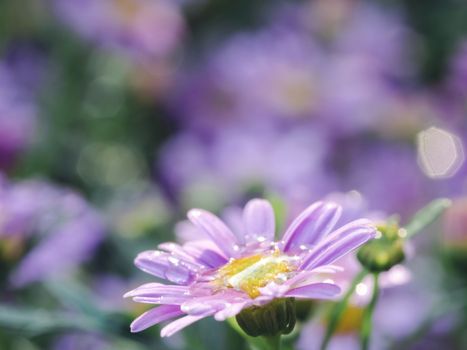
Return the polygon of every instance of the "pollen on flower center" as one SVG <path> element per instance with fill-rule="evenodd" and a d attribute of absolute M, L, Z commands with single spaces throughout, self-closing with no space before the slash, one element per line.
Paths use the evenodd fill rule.
<path fill-rule="evenodd" d="M 216 282 L 221 286 L 243 291 L 248 294 L 251 298 L 257 298 L 260 294 L 259 289 L 265 286 L 270 282 L 282 283 L 289 277 L 287 276 L 297 268 L 294 262 L 297 258 L 292 256 L 282 255 L 277 251 L 269 255 L 263 255 L 259 254 L 232 260 L 219 270 Z"/>

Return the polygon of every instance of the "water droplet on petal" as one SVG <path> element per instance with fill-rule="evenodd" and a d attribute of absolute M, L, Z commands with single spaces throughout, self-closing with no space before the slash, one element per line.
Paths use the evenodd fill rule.
<path fill-rule="evenodd" d="M 177 258 L 173 256 L 169 256 L 168 260 L 172 265 L 177 266 L 180 264 L 180 260 Z"/>
<path fill-rule="evenodd" d="M 184 284 L 188 282 L 191 278 L 192 277 L 189 272 L 189 271 L 183 268 L 168 268 L 165 274 L 165 276 L 168 280 L 177 284 Z"/>

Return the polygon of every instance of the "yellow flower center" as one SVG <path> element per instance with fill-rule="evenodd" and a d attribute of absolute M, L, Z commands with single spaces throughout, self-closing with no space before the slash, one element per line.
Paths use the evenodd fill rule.
<path fill-rule="evenodd" d="M 232 288 L 243 291 L 249 295 L 253 299 L 257 297 L 261 294 L 259 289 L 267 285 L 268 283 L 273 281 L 279 284 L 287 280 L 289 274 L 297 268 L 293 263 L 296 258 L 285 255 L 281 255 L 277 249 L 275 252 L 269 255 L 263 255 L 259 254 L 237 259 L 233 259 L 223 267 L 219 269 L 217 278 L 215 282 L 219 287 L 225 287 Z"/>

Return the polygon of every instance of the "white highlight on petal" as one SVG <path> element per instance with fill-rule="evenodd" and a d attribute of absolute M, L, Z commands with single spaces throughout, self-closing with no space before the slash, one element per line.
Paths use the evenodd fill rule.
<path fill-rule="evenodd" d="M 420 132 L 417 136 L 418 159 L 420 167 L 427 176 L 431 178 L 448 178 L 453 176 L 459 169 L 465 160 L 463 145 L 459 137 L 448 131 L 437 127 L 431 127 Z"/>

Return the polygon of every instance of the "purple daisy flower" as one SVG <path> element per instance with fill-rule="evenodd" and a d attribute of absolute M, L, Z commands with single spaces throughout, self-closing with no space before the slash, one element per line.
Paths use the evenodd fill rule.
<path fill-rule="evenodd" d="M 162 58 L 173 53 L 180 41 L 184 30 L 184 21 L 178 5 L 172 1 L 160 0 L 155 1 L 151 0 L 106 0 L 102 1 L 82 0 L 55 0 L 55 7 L 57 15 L 80 35 L 105 47 L 119 51 L 132 57 L 149 57 Z"/>
<path fill-rule="evenodd" d="M 105 225 L 99 213 L 92 207 L 79 194 L 68 189 L 59 187 L 40 180 L 31 180 L 16 182 L 10 182 L 0 174 L 0 239 L 18 239 L 21 243 L 34 236 L 38 241 L 34 246 L 20 261 L 10 276 L 10 281 L 13 287 L 22 287 L 36 281 L 47 279 L 60 274 L 67 273 L 74 268 L 91 257 L 93 253 L 103 239 L 105 232 Z"/>
<path fill-rule="evenodd" d="M 129 292 L 124 297 L 130 297 L 137 302 L 160 305 L 144 313 L 131 324 L 131 332 L 138 332 L 158 323 L 182 316 L 161 329 L 161 336 L 166 337 L 205 317 L 213 316 L 218 322 L 237 315 L 244 309 L 253 306 L 263 306 L 278 298 L 317 299 L 332 299 L 340 293 L 340 287 L 323 279 L 321 273 L 335 269 L 332 263 L 374 237 L 377 231 L 368 219 L 359 219 L 337 229 L 333 230 L 341 214 L 341 206 L 331 202 L 316 202 L 304 210 L 291 224 L 279 241 L 275 241 L 275 219 L 272 205 L 265 200 L 253 199 L 245 207 L 243 213 L 243 229 L 233 232 L 215 215 L 201 209 L 193 209 L 188 212 L 188 218 L 198 233 L 198 238 L 181 245 L 169 242 L 159 245 L 160 250 L 146 251 L 139 254 L 135 260 L 135 265 L 144 271 L 175 284 L 147 283 Z"/>
<path fill-rule="evenodd" d="M 417 164 L 415 150 L 402 144 L 394 144 L 383 142 L 357 145 L 355 154 L 348 156 L 352 159 L 344 186 L 351 189 L 357 188 L 368 201 L 370 207 L 389 213 L 398 213 L 403 220 L 413 213 L 434 195 L 427 180 Z M 393 176 L 395 170 L 405 176 Z"/>
<path fill-rule="evenodd" d="M 276 26 L 272 25 L 258 31 L 237 34 L 226 41 L 224 45 L 214 49 L 206 63 L 194 73 L 182 75 L 178 95 L 172 103 L 177 113 L 183 117 L 185 123 L 197 129 L 211 129 L 241 122 L 249 124 L 258 120 L 290 122 L 294 123 L 298 120 L 308 118 L 316 113 L 319 106 L 322 74 L 327 57 L 323 56 L 323 51 L 315 44 L 312 38 L 301 32 L 285 26 Z"/>
<path fill-rule="evenodd" d="M 375 64 L 383 74 L 387 74 L 392 77 L 401 77 L 413 71 L 409 56 L 418 43 L 414 34 L 406 23 L 406 13 L 395 8 L 382 7 L 365 1 L 333 0 L 318 0 L 308 2 L 295 8 L 295 14 L 292 18 L 293 9 L 289 15 L 289 22 L 296 26 L 298 25 L 310 31 L 312 35 L 325 42 L 328 47 L 342 54 L 364 56 Z"/>

